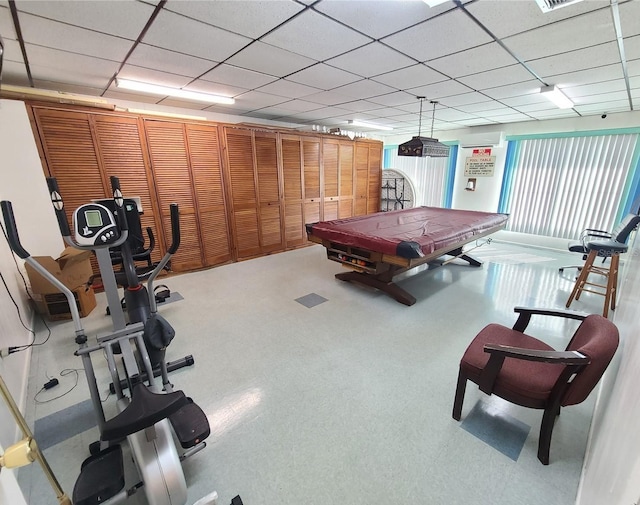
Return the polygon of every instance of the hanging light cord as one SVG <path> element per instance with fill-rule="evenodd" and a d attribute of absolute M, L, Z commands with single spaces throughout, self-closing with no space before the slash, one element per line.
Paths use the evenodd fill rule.
<path fill-rule="evenodd" d="M 431 133 L 430 135 L 432 139 L 433 137 L 433 133 L 435 116 L 435 112 L 437 101 L 431 101 L 431 102 L 433 105 L 432 121 L 431 128 Z"/>
<path fill-rule="evenodd" d="M 423 103 L 424 97 L 418 97 L 420 101 L 420 105 L 419 122 L 419 127 L 418 136 L 422 135 L 421 134 L 421 127 L 422 113 Z"/>

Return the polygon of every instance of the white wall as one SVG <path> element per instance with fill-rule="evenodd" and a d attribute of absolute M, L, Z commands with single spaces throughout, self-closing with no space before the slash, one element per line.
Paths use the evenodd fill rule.
<path fill-rule="evenodd" d="M 577 505 L 636 505 L 640 496 L 640 431 L 637 426 L 640 415 L 640 398 L 637 379 L 640 366 L 640 340 L 638 336 L 640 324 L 640 240 L 636 234 L 635 243 L 625 257 L 624 276 L 619 295 L 619 303 L 614 313 L 613 320 L 618 327 L 621 335 L 621 342 L 617 357 L 619 365 L 603 383 L 601 397 L 598 402 L 592 428 L 591 439 L 584 467 Z"/>
<path fill-rule="evenodd" d="M 12 200 L 22 243 L 32 254 L 57 256 L 62 249 L 63 245 L 49 198 L 43 171 L 24 104 L 18 101 L 0 100 L 0 151 L 1 155 L 0 172 L 0 200 Z M 24 413 L 30 352 L 25 351 L 0 359 L 0 372 L 16 402 Z M 31 343 L 31 334 L 22 327 L 14 306 L 3 285 L 0 285 L 0 348 Z M 28 304 L 22 280 L 17 271 L 12 254 L 4 238 L 0 236 L 0 270 L 27 326 L 32 327 L 32 313 Z M 0 399 L 0 446 L 7 447 L 23 436 L 19 434 L 13 418 L 4 403 Z M 12 472 L 3 470 L 0 475 L 0 503 L 20 504 L 25 502 L 15 482 Z M 17 259 L 17 263 L 22 269 L 22 260 Z"/>

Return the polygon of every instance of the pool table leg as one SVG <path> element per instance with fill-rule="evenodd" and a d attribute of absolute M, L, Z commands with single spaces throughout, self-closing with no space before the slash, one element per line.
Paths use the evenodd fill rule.
<path fill-rule="evenodd" d="M 471 266 L 480 267 L 483 263 L 479 260 L 467 254 L 463 253 L 462 248 L 459 248 L 454 250 L 447 253 L 447 255 L 450 255 L 468 262 Z"/>
<path fill-rule="evenodd" d="M 386 293 L 400 303 L 410 306 L 416 303 L 416 298 L 391 281 L 395 271 L 392 269 L 379 275 L 371 274 L 355 271 L 341 273 L 334 275 L 337 279 L 349 282 L 354 282 L 375 288 Z"/>

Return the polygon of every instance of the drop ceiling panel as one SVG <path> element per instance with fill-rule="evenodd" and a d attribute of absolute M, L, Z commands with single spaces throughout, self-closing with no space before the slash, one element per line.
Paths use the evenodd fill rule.
<path fill-rule="evenodd" d="M 348 95 L 339 93 L 336 91 L 326 91 L 306 96 L 305 100 L 323 105 L 330 106 L 346 102 L 353 101 L 353 97 Z"/>
<path fill-rule="evenodd" d="M 119 0 L 119 8 L 115 8 L 108 2 L 79 0 L 49 1 L 19 0 L 15 2 L 19 12 L 25 12 L 45 18 L 62 22 L 71 25 L 125 38 L 131 40 L 137 39 L 154 10 L 153 6 L 133 0 Z"/>
<path fill-rule="evenodd" d="M 107 87 L 110 79 L 115 75 L 120 65 L 116 62 L 99 59 L 73 53 L 27 44 L 27 48 L 32 76 L 35 79 L 92 87 L 103 90 Z"/>
<path fill-rule="evenodd" d="M 287 79 L 296 82 L 324 90 L 328 90 L 334 88 L 360 80 L 361 77 L 352 73 L 327 65 L 323 63 L 319 63 L 288 76 Z"/>
<path fill-rule="evenodd" d="M 122 69 L 118 74 L 118 78 L 142 82 L 152 83 L 163 86 L 176 87 L 181 88 L 193 80 L 191 77 L 163 72 L 127 64 Z"/>
<path fill-rule="evenodd" d="M 384 107 L 379 104 L 366 100 L 357 100 L 353 101 L 347 102 L 340 104 L 340 108 L 346 109 L 350 111 L 359 112 L 370 112 L 383 109 Z"/>
<path fill-rule="evenodd" d="M 26 43 L 57 49 L 114 61 L 121 61 L 133 45 L 131 41 L 54 21 L 47 20 L 30 14 L 20 14 L 20 22 L 23 36 Z"/>
<path fill-rule="evenodd" d="M 383 39 L 384 43 L 420 61 L 426 61 L 491 42 L 491 38 L 466 15 L 458 10 L 453 10 L 435 18 L 430 19 L 418 25 Z"/>
<path fill-rule="evenodd" d="M 623 69 L 621 63 L 617 63 L 580 71 L 563 74 L 553 75 L 548 77 L 548 81 L 564 86 L 575 86 L 582 85 L 616 79 L 620 79 L 624 78 Z"/>
<path fill-rule="evenodd" d="M 472 104 L 462 105 L 454 107 L 458 109 L 473 114 L 480 115 L 480 113 L 487 111 L 502 109 L 508 109 L 507 107 L 498 102 L 491 100 L 491 101 Z"/>
<path fill-rule="evenodd" d="M 472 105 L 466 106 L 462 106 L 455 108 L 473 116 L 478 117 L 490 117 L 502 115 L 507 115 L 513 113 L 515 109 L 505 106 L 501 106 L 500 104 L 496 104 L 496 102 L 491 102 L 492 106 L 492 109 L 474 110 Z"/>
<path fill-rule="evenodd" d="M 73 94 L 79 94 L 97 97 L 102 90 L 97 88 L 92 87 L 66 83 L 62 83 L 54 81 L 38 80 L 34 80 L 34 87 L 41 89 L 54 89 L 61 92 Z"/>
<path fill-rule="evenodd" d="M 274 81 L 278 78 L 270 75 L 226 64 L 221 64 L 201 77 L 205 80 L 228 85 L 240 85 L 249 89 L 254 89 Z"/>
<path fill-rule="evenodd" d="M 185 100 L 174 97 L 165 97 L 157 103 L 164 106 L 178 107 L 183 109 L 202 110 L 206 109 L 210 104 L 210 102 L 199 101 L 189 100 Z"/>
<path fill-rule="evenodd" d="M 390 93 L 369 98 L 369 101 L 378 104 L 383 105 L 388 107 L 408 105 L 415 105 L 417 102 L 416 98 L 413 94 L 407 93 L 403 91 L 399 91 Z"/>
<path fill-rule="evenodd" d="M 502 99 L 535 93 L 538 94 L 541 86 L 540 82 L 536 80 L 532 80 L 524 82 L 484 90 L 483 93 L 495 99 L 500 100 Z"/>
<path fill-rule="evenodd" d="M 503 40 L 507 47 L 522 59 L 527 60 L 546 57 L 616 40 L 616 35 L 611 14 L 609 9 L 602 9 L 597 11 L 591 12 L 576 18 L 567 19 L 551 25 L 547 25 L 538 29 L 509 37 Z"/>
<path fill-rule="evenodd" d="M 619 91 L 615 92 L 587 95 L 589 96 L 570 97 L 576 106 L 581 105 L 593 104 L 598 105 L 612 101 L 621 100 L 627 99 L 628 95 L 626 91 Z"/>
<path fill-rule="evenodd" d="M 109 98 L 128 101 L 131 102 L 139 102 L 151 104 L 154 104 L 163 98 L 156 95 L 137 93 L 129 90 L 123 91 L 116 87 L 113 83 L 108 90 L 103 94 L 103 98 Z M 135 108 L 135 104 L 130 106 Z"/>
<path fill-rule="evenodd" d="M 289 111 L 289 113 L 307 112 L 320 109 L 322 106 L 318 104 L 299 99 L 291 100 L 290 101 L 284 102 L 278 106 Z"/>
<path fill-rule="evenodd" d="M 543 78 L 550 76 L 572 72 L 592 69 L 610 65 L 620 62 L 620 58 L 617 43 L 613 42 L 607 43 L 573 51 L 567 53 L 529 61 L 526 62 L 531 69 Z"/>
<path fill-rule="evenodd" d="M 626 84 L 624 78 L 615 80 L 579 86 L 561 86 L 562 91 L 571 98 L 582 97 L 587 97 L 591 95 L 621 91 L 626 91 Z"/>
<path fill-rule="evenodd" d="M 183 88 L 185 89 L 198 92 L 207 93 L 229 97 L 234 97 L 251 90 L 244 88 L 206 81 L 201 79 L 197 79 Z"/>
<path fill-rule="evenodd" d="M 624 38 L 623 40 L 625 49 L 625 55 L 627 60 L 640 59 L 640 35 L 637 36 Z"/>
<path fill-rule="evenodd" d="M 24 60 L 19 43 L 15 40 L 7 39 L 3 37 L 4 43 L 4 62 L 10 61 L 18 63 L 24 64 Z"/>
<path fill-rule="evenodd" d="M 26 68 L 23 63 L 14 62 L 10 61 L 5 61 L 3 64 L 3 82 L 9 81 L 12 85 L 23 86 L 30 86 L 29 80 L 27 75 Z"/>
<path fill-rule="evenodd" d="M 628 99 L 621 100 L 613 100 L 596 104 L 592 104 L 576 105 L 575 108 L 580 114 L 589 115 L 600 114 L 627 111 L 629 107 Z"/>
<path fill-rule="evenodd" d="M 442 104 L 449 107 L 457 107 L 463 105 L 481 103 L 491 101 L 491 99 L 485 95 L 477 92 L 469 92 L 471 93 L 466 93 L 443 98 L 441 101 Z"/>
<path fill-rule="evenodd" d="M 368 0 L 364 9 L 361 2 L 350 0 L 324 0 L 313 7 L 315 9 L 373 38 L 378 39 L 418 23 L 438 14 L 451 7 L 450 5 L 445 5 L 435 8 L 429 8 L 426 3 L 418 1 L 408 1 Z"/>
<path fill-rule="evenodd" d="M 528 114 L 531 117 L 538 120 L 542 120 L 557 119 L 575 117 L 579 117 L 578 113 L 571 109 L 556 109 L 554 110 L 548 110 L 532 112 Z"/>
<path fill-rule="evenodd" d="M 287 79 L 281 79 L 261 87 L 259 91 L 288 98 L 289 99 L 294 98 L 298 98 L 316 93 L 320 91 L 319 89 L 286 80 Z"/>
<path fill-rule="evenodd" d="M 638 35 L 640 34 L 640 2 L 636 1 L 631 1 L 619 4 L 619 8 L 622 36 L 627 37 Z"/>
<path fill-rule="evenodd" d="M 143 43 L 214 61 L 223 61 L 230 56 L 251 42 L 251 39 L 212 26 L 162 9 L 143 38 Z"/>
<path fill-rule="evenodd" d="M 409 89 L 408 92 L 413 93 L 417 96 L 424 96 L 429 100 L 439 100 L 450 96 L 468 93 L 474 90 L 454 80 L 448 80 L 424 86 Z"/>
<path fill-rule="evenodd" d="M 0 32 L 4 40 L 11 39 L 16 40 L 17 37 L 12 20 L 10 10 L 6 7 L 0 7 Z"/>
<path fill-rule="evenodd" d="M 380 75 L 375 76 L 373 80 L 401 90 L 408 89 L 433 83 L 448 80 L 448 77 L 422 64 L 418 64 Z"/>
<path fill-rule="evenodd" d="M 255 0 L 243 2 L 241 9 L 234 1 L 185 1 L 169 0 L 166 9 L 215 26 L 252 38 L 258 38 L 285 21 L 303 9 L 302 5 L 289 0 Z"/>
<path fill-rule="evenodd" d="M 244 68 L 250 70 L 281 77 L 291 74 L 316 63 L 315 60 L 258 41 L 245 48 L 237 54 L 227 60 L 226 63 Z"/>
<path fill-rule="evenodd" d="M 461 120 L 469 118 L 469 114 L 452 108 L 445 109 L 436 110 L 435 115 L 436 119 L 447 121 L 454 121 Z M 425 123 L 425 119 L 427 119 L 428 124 L 431 125 L 431 118 L 433 114 L 433 110 L 428 110 L 427 112 L 423 111 L 423 126 Z"/>
<path fill-rule="evenodd" d="M 410 66 L 415 64 L 416 62 L 410 58 L 378 42 L 374 42 L 332 59 L 325 61 L 330 65 L 366 77 L 382 74 Z"/>
<path fill-rule="evenodd" d="M 457 80 L 475 90 L 484 90 L 489 88 L 526 81 L 530 80 L 534 76 L 521 65 L 513 65 L 496 69 L 476 74 L 458 78 Z"/>
<path fill-rule="evenodd" d="M 215 66 L 217 62 L 205 59 L 195 57 L 145 44 L 138 44 L 127 61 L 130 64 L 153 69 L 165 72 L 193 77 L 197 77 L 205 73 Z"/>
<path fill-rule="evenodd" d="M 518 61 L 512 56 L 496 42 L 483 45 L 468 50 L 429 61 L 429 66 L 434 69 L 453 78 L 474 74 L 502 67 L 510 66 L 515 64 Z"/>
<path fill-rule="evenodd" d="M 342 95 L 346 95 L 353 98 L 362 98 L 364 99 L 379 95 L 383 95 L 395 91 L 393 88 L 373 81 L 368 79 L 364 79 L 338 88 L 334 91 Z"/>
<path fill-rule="evenodd" d="M 534 1 L 481 0 L 483 1 L 467 4 L 466 9 L 495 35 L 499 38 L 503 38 L 554 23 L 573 16 L 579 16 L 583 13 L 598 9 L 607 9 L 610 4 L 609 0 L 592 0 L 581 2 L 545 13 L 544 14 Z"/>
<path fill-rule="evenodd" d="M 307 10 L 260 39 L 269 44 L 298 53 L 302 55 L 319 61 L 328 59 L 371 42 L 371 38 L 365 36 L 318 13 L 311 10 Z"/>
<path fill-rule="evenodd" d="M 258 109 L 283 103 L 289 101 L 289 99 L 282 97 L 265 93 L 258 91 L 250 91 L 236 97 L 236 101 L 240 107 L 251 109 Z"/>

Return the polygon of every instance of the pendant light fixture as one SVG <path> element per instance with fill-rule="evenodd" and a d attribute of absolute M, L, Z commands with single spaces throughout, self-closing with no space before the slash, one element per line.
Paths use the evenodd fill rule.
<path fill-rule="evenodd" d="M 422 96 L 418 96 L 417 99 L 420 100 L 420 106 L 419 127 L 418 136 L 415 136 L 409 141 L 399 145 L 398 150 L 398 156 L 428 157 L 449 157 L 449 146 L 443 144 L 433 137 L 433 131 L 435 115 L 435 110 L 437 101 L 430 101 L 433 106 L 433 110 L 431 130 L 431 137 L 420 137 L 421 129 L 423 101 L 426 99 Z"/>

